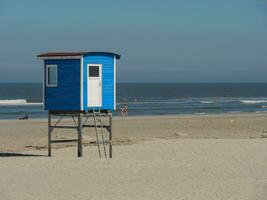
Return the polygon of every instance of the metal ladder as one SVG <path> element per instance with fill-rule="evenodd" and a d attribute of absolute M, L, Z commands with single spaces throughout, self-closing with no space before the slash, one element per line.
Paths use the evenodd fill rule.
<path fill-rule="evenodd" d="M 106 159 L 107 157 L 106 146 L 105 142 L 106 143 L 104 135 L 102 119 L 101 114 L 100 108 L 97 112 L 94 108 L 93 110 L 93 115 L 95 131 L 96 137 L 96 141 L 98 149 L 99 156 L 100 158 L 102 157 L 101 154 L 100 142 L 99 137 L 98 128 L 100 125 L 101 135 L 102 140 L 104 155 Z M 99 125 L 97 124 L 99 121 Z"/>

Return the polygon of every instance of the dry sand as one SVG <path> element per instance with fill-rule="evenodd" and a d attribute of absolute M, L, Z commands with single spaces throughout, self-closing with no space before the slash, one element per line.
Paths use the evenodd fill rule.
<path fill-rule="evenodd" d="M 0 121 L 0 135 L 1 139 L 0 154 L 0 200 L 35 199 L 80 199 L 190 199 L 202 200 L 213 199 L 234 199 L 261 200 L 267 199 L 267 142 L 265 130 L 267 130 L 267 115 L 259 114 L 246 114 L 242 115 L 172 116 L 161 116 L 118 118 L 114 118 L 114 128 L 115 144 L 133 144 L 131 145 L 114 145 L 114 159 L 101 159 L 97 157 L 97 150 L 95 146 L 84 146 L 84 157 L 76 158 L 77 147 L 61 148 L 53 149 L 53 158 L 46 157 L 47 151 L 41 148 L 46 146 L 46 121 L 42 120 L 17 121 L 13 120 Z M 70 137 L 60 135 L 63 133 L 58 133 L 56 137 Z"/>
<path fill-rule="evenodd" d="M 23 199 L 28 200 L 37 199 L 41 200 L 54 199 L 70 200 L 77 199 L 120 199 L 124 200 L 131 199 L 160 199 L 189 199 L 204 200 L 227 199 L 258 200 L 267 199 L 267 139 L 202 139 L 176 140 L 159 139 L 143 142 L 133 145 L 123 145 L 114 147 L 114 159 L 98 159 L 95 147 L 85 147 L 84 158 L 76 158 L 76 147 L 53 150 L 53 157 L 11 157 L 1 158 L 0 171 L 1 176 L 0 183 L 0 190 L 1 200 L 18 200 Z M 33 151 L 33 155 L 46 155 L 44 151 Z"/>

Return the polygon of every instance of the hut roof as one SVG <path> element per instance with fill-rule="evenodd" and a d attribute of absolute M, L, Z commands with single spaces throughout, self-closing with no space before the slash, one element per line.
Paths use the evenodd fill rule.
<path fill-rule="evenodd" d="M 114 56 L 116 56 L 117 59 L 120 59 L 121 56 L 118 54 L 110 52 L 48 52 L 46 53 L 37 55 L 38 58 L 53 57 L 74 57 L 78 56 L 77 57 L 90 54 L 92 55 L 96 54 L 94 55 L 101 54 L 108 54 Z"/>

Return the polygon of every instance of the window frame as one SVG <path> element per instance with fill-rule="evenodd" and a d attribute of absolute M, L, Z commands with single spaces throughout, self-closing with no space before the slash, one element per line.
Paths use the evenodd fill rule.
<path fill-rule="evenodd" d="M 46 65 L 46 87 L 57 87 L 58 85 L 58 66 L 56 65 Z M 49 68 L 56 68 L 56 83 L 54 84 L 50 84 L 49 81 Z"/>
<path fill-rule="evenodd" d="M 87 67 L 87 79 L 92 79 L 90 80 L 97 79 L 95 80 L 100 79 L 102 80 L 102 70 L 101 72 L 102 68 L 102 64 L 88 64 Z M 99 68 L 99 76 L 97 77 L 93 77 L 89 76 L 90 74 L 90 66 L 98 66 Z"/>

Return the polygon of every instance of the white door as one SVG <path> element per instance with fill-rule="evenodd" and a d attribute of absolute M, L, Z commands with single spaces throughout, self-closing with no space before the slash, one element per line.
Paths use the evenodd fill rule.
<path fill-rule="evenodd" d="M 88 74 L 88 94 L 88 107 L 101 107 L 102 105 L 102 65 L 100 64 L 90 64 L 87 66 Z"/>

